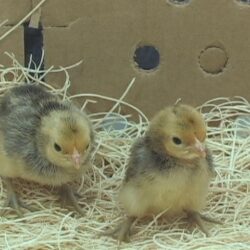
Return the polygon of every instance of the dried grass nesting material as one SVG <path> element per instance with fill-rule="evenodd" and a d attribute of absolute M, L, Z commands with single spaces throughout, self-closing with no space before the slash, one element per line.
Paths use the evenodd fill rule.
<path fill-rule="evenodd" d="M 135 139 L 144 133 L 148 123 L 147 117 L 142 112 L 132 105 L 124 101 L 127 92 L 132 91 L 133 80 L 121 98 L 117 99 L 87 93 L 71 96 L 67 96 L 67 90 L 70 85 L 68 74 L 64 68 L 58 69 L 51 68 L 45 71 L 25 69 L 13 56 L 9 55 L 13 61 L 13 67 L 8 68 L 0 67 L 0 89 L 2 93 L 8 88 L 30 80 L 47 86 L 50 91 L 70 100 L 79 99 L 82 103 L 82 108 L 86 107 L 89 102 L 96 102 L 100 99 L 105 99 L 114 105 L 111 111 L 91 114 L 89 115 L 97 131 L 97 146 L 92 169 L 82 180 L 73 184 L 82 196 L 79 200 L 79 204 L 85 208 L 86 217 L 81 217 L 61 207 L 56 195 L 56 190 L 20 180 L 16 181 L 17 189 L 23 201 L 28 204 L 37 208 L 37 212 L 27 212 L 23 218 L 18 218 L 9 210 L 7 216 L 0 219 L 0 249 L 140 249 L 250 249 L 250 129 L 250 106 L 248 101 L 241 97 L 236 97 L 232 99 L 220 98 L 210 101 L 198 108 L 203 112 L 208 125 L 208 138 L 207 142 L 214 155 L 217 175 L 211 184 L 207 205 L 204 213 L 217 219 L 223 221 L 223 225 L 209 225 L 212 237 L 207 238 L 196 228 L 190 228 L 187 222 L 182 218 L 171 221 L 167 221 L 159 215 L 151 220 L 147 219 L 138 221 L 133 229 L 132 243 L 118 245 L 113 239 L 98 236 L 100 233 L 117 224 L 123 217 L 123 212 L 116 200 L 117 192 L 123 179 L 131 145 Z M 43 73 L 43 76 L 56 71 L 65 71 L 66 79 L 63 89 L 56 89 L 43 83 L 38 73 Z M 128 116 L 124 116 L 119 113 L 120 107 L 124 105 L 131 106 L 138 114 L 138 122 L 132 122 Z M 6 197 L 5 190 L 0 182 L 0 201 L 2 205 Z M 5 77 L 10 74 L 13 76 L 11 82 Z M 30 73 L 35 73 L 33 77 Z M 119 130 L 115 129 L 119 125 Z"/>

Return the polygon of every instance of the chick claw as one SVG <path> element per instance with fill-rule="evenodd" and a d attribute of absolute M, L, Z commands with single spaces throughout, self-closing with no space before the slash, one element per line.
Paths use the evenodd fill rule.
<path fill-rule="evenodd" d="M 76 211 L 81 215 L 84 216 L 85 214 L 86 213 L 82 210 L 77 201 L 76 196 L 80 197 L 82 197 L 78 194 L 75 195 L 71 188 L 67 185 L 62 185 L 60 189 L 59 194 L 62 200 L 63 207 L 65 207 L 67 205 L 73 206 Z"/>
<path fill-rule="evenodd" d="M 4 205 L 4 207 L 9 207 L 13 208 L 15 212 L 16 212 L 19 217 L 23 217 L 23 213 L 21 209 L 22 208 L 23 208 L 32 212 L 33 210 L 26 205 L 21 202 L 18 198 L 18 197 L 13 188 L 11 181 L 6 179 L 5 182 L 7 190 L 7 200 Z M 0 212 L 0 216 L 3 216 L 6 212 L 6 210 L 4 210 Z"/>
<path fill-rule="evenodd" d="M 205 221 L 217 224 L 222 224 L 221 222 L 214 219 L 208 217 L 199 213 L 200 212 L 191 211 L 193 212 L 189 211 L 187 212 L 188 218 L 191 222 L 192 222 L 196 223 L 199 227 L 202 232 L 205 233 L 205 234 L 208 238 L 210 235 L 208 231 L 204 225 L 203 221 Z"/>
<path fill-rule="evenodd" d="M 126 242 L 126 243 L 130 242 L 131 228 L 132 225 L 135 220 L 135 217 L 130 217 L 128 218 L 114 229 L 109 232 L 102 234 L 104 236 L 108 236 L 113 238 L 114 239 L 118 240 L 119 244 L 121 242 Z"/>

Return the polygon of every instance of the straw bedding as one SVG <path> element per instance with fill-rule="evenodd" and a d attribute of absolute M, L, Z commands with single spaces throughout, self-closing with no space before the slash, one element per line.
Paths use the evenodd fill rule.
<path fill-rule="evenodd" d="M 113 108 L 108 112 L 89 114 L 97 133 L 97 142 L 92 169 L 78 182 L 72 184 L 80 194 L 79 203 L 84 208 L 86 215 L 82 218 L 69 209 L 62 208 L 58 200 L 56 190 L 51 187 L 46 187 L 20 180 L 16 180 L 15 184 L 22 201 L 35 208 L 34 212 L 26 211 L 23 218 L 17 218 L 11 209 L 7 209 L 5 216 L 0 218 L 0 249 L 141 249 L 250 249 L 250 108 L 249 102 L 241 97 L 229 98 L 219 98 L 208 102 L 198 108 L 204 115 L 208 125 L 208 137 L 207 142 L 214 155 L 217 175 L 211 184 L 206 207 L 204 213 L 223 222 L 223 225 L 208 224 L 211 236 L 207 238 L 200 230 L 195 227 L 190 226 L 184 218 L 179 218 L 169 221 L 159 215 L 154 218 L 137 221 L 133 229 L 131 243 L 118 245 L 115 240 L 99 235 L 121 222 L 124 215 L 122 209 L 116 201 L 118 191 L 124 176 L 129 153 L 129 149 L 134 140 L 143 134 L 148 125 L 148 119 L 140 110 L 125 101 L 127 92 L 133 90 L 133 85 L 137 82 L 133 79 L 121 98 L 116 99 L 99 95 L 89 94 L 79 94 L 75 96 L 68 96 L 67 91 L 70 84 L 67 68 L 54 69 L 53 67 L 46 71 L 30 70 L 23 67 L 13 56 L 8 54 L 13 62 L 13 66 L 8 68 L 0 67 L 0 93 L 13 86 L 28 81 L 44 84 L 40 79 L 48 74 L 61 71 L 65 72 L 66 78 L 63 88 L 57 89 L 45 84 L 49 90 L 65 99 L 78 100 L 82 105 L 82 109 L 86 108 L 89 102 L 98 104 L 98 100 L 103 99 L 113 103 Z M 137 122 L 133 122 L 129 116 L 120 115 L 120 108 L 125 105 L 133 109 L 138 115 Z M 2 205 L 6 198 L 6 192 L 0 180 L 0 201 Z M 39 77 L 38 72 L 43 73 Z"/>

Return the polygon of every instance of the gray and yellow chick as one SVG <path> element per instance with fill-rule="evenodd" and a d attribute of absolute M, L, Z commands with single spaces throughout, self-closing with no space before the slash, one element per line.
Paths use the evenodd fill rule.
<path fill-rule="evenodd" d="M 93 151 L 94 133 L 90 122 L 87 116 L 71 103 L 62 101 L 56 96 L 46 91 L 43 87 L 32 84 L 24 84 L 10 89 L 0 98 L 0 175 L 3 179 L 7 187 L 8 197 L 7 205 L 13 207 L 18 214 L 22 215 L 21 208 L 26 206 L 19 200 L 12 184 L 12 178 L 21 178 L 41 184 L 54 186 L 60 188 L 60 193 L 64 201 L 71 203 L 78 212 L 82 214 L 82 210 L 78 204 L 74 193 L 71 189 L 69 183 L 81 177 L 90 164 L 91 152 Z"/>
<path fill-rule="evenodd" d="M 153 118 L 144 136 L 136 141 L 132 147 L 125 178 L 122 185 L 119 195 L 119 199 L 121 204 L 125 210 L 127 218 L 114 230 L 106 234 L 121 241 L 129 241 L 131 227 L 136 218 L 141 218 L 150 215 L 156 215 L 165 211 L 164 216 L 171 217 L 186 215 L 194 222 L 199 225 L 200 229 L 208 236 L 208 232 L 202 221 L 217 222 L 210 218 L 206 217 L 200 213 L 206 203 L 206 198 L 208 191 L 209 184 L 214 172 L 212 157 L 205 143 L 206 135 L 206 127 L 205 122 L 201 114 L 192 107 L 184 104 L 177 104 L 177 105 L 166 108 L 156 114 Z"/>

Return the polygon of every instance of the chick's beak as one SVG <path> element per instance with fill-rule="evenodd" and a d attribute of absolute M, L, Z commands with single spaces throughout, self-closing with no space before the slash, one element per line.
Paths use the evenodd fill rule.
<path fill-rule="evenodd" d="M 194 146 L 195 149 L 201 157 L 205 158 L 206 156 L 206 149 L 204 145 L 196 138 Z"/>
<path fill-rule="evenodd" d="M 81 164 L 80 160 L 81 156 L 80 154 L 76 149 L 75 147 L 72 154 L 72 161 L 73 159 L 74 166 L 76 169 L 80 169 L 80 162 Z"/>

